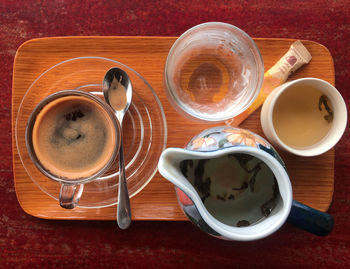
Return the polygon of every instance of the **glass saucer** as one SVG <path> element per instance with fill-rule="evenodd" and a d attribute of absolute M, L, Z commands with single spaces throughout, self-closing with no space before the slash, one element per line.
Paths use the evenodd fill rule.
<path fill-rule="evenodd" d="M 99 57 L 79 57 L 60 62 L 43 73 L 34 81 L 25 94 L 21 102 L 18 112 L 15 127 L 15 136 L 17 149 L 22 163 L 29 176 L 42 191 L 57 200 L 60 188 L 60 184 L 49 179 L 40 172 L 31 161 L 26 148 L 25 139 L 25 128 L 30 114 L 37 104 L 45 97 L 55 92 L 70 89 L 75 89 L 92 93 L 103 98 L 101 90 L 102 80 L 106 72 L 113 67 L 118 67 L 127 71 L 133 86 L 133 98 L 132 103 L 123 121 L 123 136 L 124 154 L 129 192 L 130 197 L 134 196 L 145 187 L 156 173 L 159 156 L 166 146 L 167 134 L 167 129 L 165 115 L 161 104 L 155 92 L 145 79 L 131 68 L 119 62 L 110 59 Z M 84 191 L 79 203 L 79 207 L 98 208 L 117 205 L 119 168 L 117 159 L 115 163 L 107 173 L 84 186 Z"/>

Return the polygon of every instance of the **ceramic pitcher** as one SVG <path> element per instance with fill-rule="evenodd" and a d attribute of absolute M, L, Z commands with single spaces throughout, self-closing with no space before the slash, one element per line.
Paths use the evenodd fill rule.
<path fill-rule="evenodd" d="M 179 204 L 186 215 L 196 226 L 209 234 L 225 240 L 249 241 L 263 238 L 277 231 L 287 220 L 306 230 L 318 235 L 327 235 L 333 227 L 333 219 L 329 214 L 313 209 L 293 200 L 291 183 L 284 163 L 274 148 L 264 139 L 256 134 L 244 129 L 221 126 L 205 130 L 190 140 L 185 149 L 177 148 L 168 148 L 161 155 L 158 168 L 161 175 L 175 185 L 175 189 Z"/>

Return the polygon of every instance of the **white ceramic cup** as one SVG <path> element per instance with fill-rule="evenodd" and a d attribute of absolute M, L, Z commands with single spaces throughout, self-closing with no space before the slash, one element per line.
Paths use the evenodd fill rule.
<path fill-rule="evenodd" d="M 301 78 L 284 84 L 278 87 L 273 91 L 270 94 L 265 101 L 261 113 L 261 123 L 263 131 L 266 136 L 271 143 L 280 148 L 291 153 L 301 156 L 316 156 L 324 153 L 331 149 L 341 138 L 345 130 L 347 122 L 347 110 L 346 105 L 341 95 L 336 88 L 329 83 L 323 80 L 315 78 Z M 329 131 L 321 140 L 314 144 L 304 147 L 293 147 L 283 142 L 277 134 L 273 122 L 273 114 L 276 103 L 284 92 L 288 90 L 293 90 L 294 86 L 311 87 L 318 89 L 327 96 L 334 113 L 334 117 Z M 300 96 L 301 100 L 304 96 Z"/>

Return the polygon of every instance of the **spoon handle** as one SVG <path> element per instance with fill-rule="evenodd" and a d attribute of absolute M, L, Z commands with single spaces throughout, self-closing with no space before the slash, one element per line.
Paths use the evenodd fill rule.
<path fill-rule="evenodd" d="M 125 171 L 124 161 L 123 150 L 123 144 L 121 139 L 121 142 L 119 154 L 119 165 L 120 169 L 119 176 L 118 200 L 117 211 L 117 220 L 118 226 L 122 229 L 126 229 L 130 226 L 131 220 L 131 215 L 130 202 L 128 193 L 128 189 L 126 180 Z"/>

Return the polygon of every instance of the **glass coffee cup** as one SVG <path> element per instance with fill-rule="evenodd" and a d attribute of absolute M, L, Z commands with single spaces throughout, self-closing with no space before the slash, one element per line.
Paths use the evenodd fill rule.
<path fill-rule="evenodd" d="M 77 205 L 83 192 L 84 184 L 94 180 L 106 172 L 115 160 L 119 151 L 120 143 L 120 126 L 112 111 L 107 104 L 97 97 L 90 93 L 74 90 L 65 90 L 54 93 L 45 98 L 35 107 L 28 120 L 25 134 L 27 150 L 31 159 L 40 172 L 52 180 L 61 183 L 59 202 L 61 207 L 71 209 Z"/>

